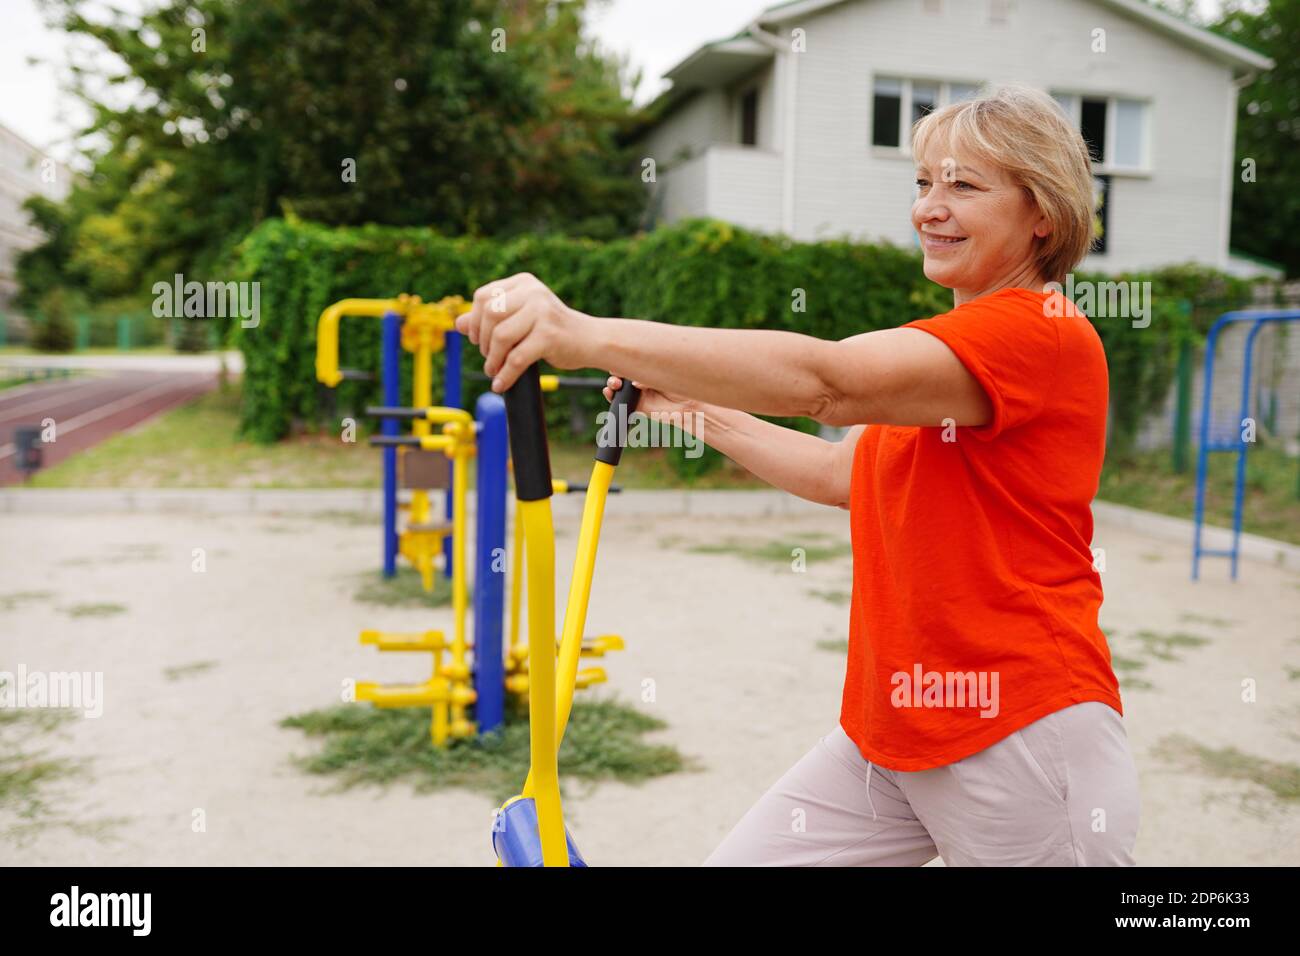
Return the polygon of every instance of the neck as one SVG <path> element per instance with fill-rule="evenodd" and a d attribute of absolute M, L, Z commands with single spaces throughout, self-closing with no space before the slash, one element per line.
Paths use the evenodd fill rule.
<path fill-rule="evenodd" d="M 1031 262 L 1007 275 L 981 288 L 954 288 L 954 308 L 976 299 L 1007 288 L 1022 288 L 1038 291 L 1044 290 L 1046 282 L 1034 263 Z"/>

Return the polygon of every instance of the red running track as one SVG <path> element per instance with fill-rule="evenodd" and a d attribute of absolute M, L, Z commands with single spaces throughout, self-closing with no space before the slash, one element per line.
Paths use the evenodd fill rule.
<path fill-rule="evenodd" d="M 205 372 L 120 371 L 101 374 L 90 373 L 64 380 L 42 382 L 0 391 L 0 486 L 22 483 L 24 476 L 15 466 L 14 428 L 21 425 L 41 426 L 45 419 L 54 419 L 56 441 L 41 445 L 45 469 L 151 417 L 182 404 L 213 389 L 217 383 L 217 374 Z"/>

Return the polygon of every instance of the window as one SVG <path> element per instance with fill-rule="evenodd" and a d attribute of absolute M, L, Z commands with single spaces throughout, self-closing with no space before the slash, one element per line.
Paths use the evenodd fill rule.
<path fill-rule="evenodd" d="M 876 78 L 873 101 L 873 121 L 872 142 L 874 146 L 899 147 L 901 142 L 901 112 L 903 80 L 883 78 Z"/>
<path fill-rule="evenodd" d="M 753 146 L 757 145 L 758 97 L 758 89 L 754 88 L 744 94 L 741 101 L 741 128 L 740 141 L 742 145 Z"/>
<path fill-rule="evenodd" d="M 1128 100 L 1117 100 L 1115 112 L 1115 140 L 1113 154 L 1111 158 L 1112 165 L 1133 168 L 1138 168 L 1144 166 L 1143 146 L 1145 119 L 1144 103 Z"/>
<path fill-rule="evenodd" d="M 1083 137 L 1088 146 L 1093 163 L 1102 163 L 1106 154 L 1106 125 L 1107 101 L 1084 98 L 1081 103 L 1079 127 Z"/>
<path fill-rule="evenodd" d="M 914 82 L 912 86 L 912 122 L 915 123 L 938 107 L 939 96 L 939 84 Z"/>
<path fill-rule="evenodd" d="M 1088 146 L 1094 164 L 1106 170 L 1146 170 L 1149 165 L 1147 150 L 1148 104 L 1137 100 L 1053 92 L 1053 96 L 1061 106 L 1066 115 L 1079 129 Z"/>
<path fill-rule="evenodd" d="M 910 132 L 913 124 L 931 112 L 945 105 L 974 97 L 979 92 L 979 85 L 965 82 L 945 82 L 930 80 L 915 80 L 877 75 L 874 81 L 872 103 L 871 146 L 905 150 L 910 149 Z"/>
<path fill-rule="evenodd" d="M 1111 176 L 1102 174 L 1093 176 L 1095 217 L 1094 222 L 1095 236 L 1089 252 L 1103 254 L 1107 251 L 1107 244 L 1109 220 L 1109 208 L 1111 188 Z"/>

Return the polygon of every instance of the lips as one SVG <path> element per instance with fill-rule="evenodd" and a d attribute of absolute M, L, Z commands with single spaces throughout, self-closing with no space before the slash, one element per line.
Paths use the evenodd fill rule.
<path fill-rule="evenodd" d="M 921 244 L 924 252 L 928 255 L 942 256 L 954 250 L 964 242 L 966 237 L 950 236 L 924 232 L 921 235 Z"/>

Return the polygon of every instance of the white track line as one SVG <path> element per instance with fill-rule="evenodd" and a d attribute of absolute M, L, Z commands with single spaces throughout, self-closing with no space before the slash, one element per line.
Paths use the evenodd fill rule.
<path fill-rule="evenodd" d="M 191 379 L 192 375 L 181 375 L 163 381 L 141 392 L 133 393 L 107 405 L 82 414 L 61 425 L 57 425 L 57 434 L 66 435 L 84 426 L 151 400 L 157 394 L 173 388 L 177 384 L 179 379 Z M 12 442 L 0 447 L 0 461 L 16 453 L 16 447 Z"/>
<path fill-rule="evenodd" d="M 62 386 L 71 388 L 81 384 L 77 377 L 65 377 L 58 378 L 37 378 L 20 385 L 0 390 L 0 413 L 3 413 L 3 402 L 10 399 L 15 399 L 34 391 Z"/>
<path fill-rule="evenodd" d="M 0 397 L 0 418 L 16 415 L 23 415 L 32 410 L 39 411 L 43 410 L 50 404 L 48 398 L 37 400 L 15 408 L 4 406 L 2 397 Z M 63 394 L 56 397 L 55 405 L 60 404 L 70 395 L 79 392 L 84 392 L 85 387 L 103 386 L 112 384 L 116 380 L 112 378 L 93 378 L 68 387 Z"/>

